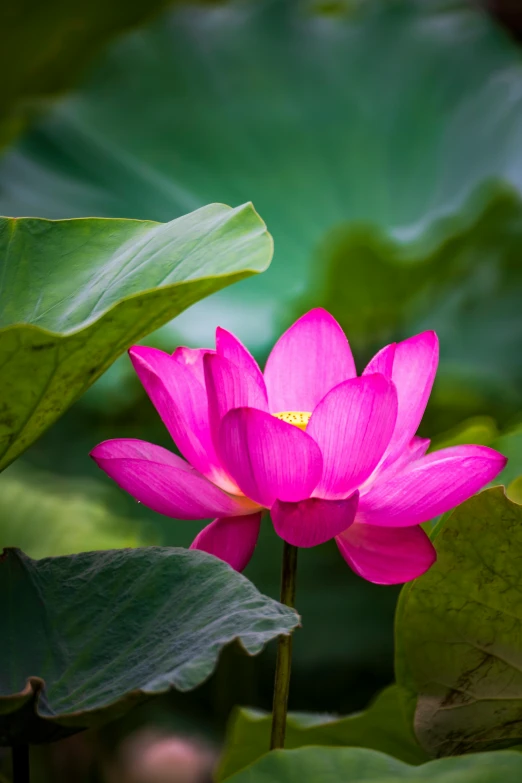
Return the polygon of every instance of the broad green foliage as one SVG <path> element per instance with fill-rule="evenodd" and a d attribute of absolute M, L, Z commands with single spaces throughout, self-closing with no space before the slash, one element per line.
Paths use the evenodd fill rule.
<path fill-rule="evenodd" d="M 285 748 L 292 749 L 308 746 L 351 746 L 368 748 L 385 752 L 400 760 L 413 764 L 420 764 L 429 758 L 416 743 L 402 715 L 402 709 L 396 686 L 390 686 L 378 696 L 366 711 L 345 717 L 300 713 L 288 714 Z M 216 777 L 220 782 L 247 766 L 266 753 L 270 741 L 271 715 L 253 709 L 239 709 L 231 718 L 225 750 Z"/>
<path fill-rule="evenodd" d="M 313 2 L 252 2 L 227 8 L 174 11 L 141 31 L 123 37 L 103 56 L 77 92 L 62 102 L 0 163 L 0 210 L 8 214 L 37 214 L 55 218 L 94 214 L 166 221 L 213 200 L 237 203 L 252 198 L 276 235 L 277 261 L 253 286 L 248 280 L 212 299 L 211 308 L 196 306 L 170 326 L 163 345 L 174 347 L 177 340 L 209 345 L 216 322 L 234 329 L 261 357 L 276 334 L 300 310 L 320 304 L 330 306 L 348 330 L 361 368 L 373 344 L 435 326 L 441 335 L 442 369 L 424 434 L 433 435 L 470 416 L 492 412 L 502 430 L 510 410 L 522 409 L 521 294 L 522 223 L 520 219 L 522 98 L 520 52 L 482 15 L 457 3 L 377 0 L 354 4 L 358 12 L 323 18 L 310 13 Z M 364 583 L 348 571 L 332 544 L 300 557 L 298 603 L 305 625 L 295 637 L 294 693 L 304 693 L 314 676 L 314 692 L 346 712 L 354 690 L 390 679 L 391 621 L 396 592 Z M 279 544 L 265 526 L 259 550 L 247 573 L 255 583 L 277 596 Z M 155 522 L 174 543 L 190 543 L 193 528 L 156 517 Z M 129 435 L 122 417 L 110 419 L 109 401 L 102 388 L 98 423 L 111 421 L 111 435 Z M 144 437 L 138 404 L 131 410 L 133 434 Z M 82 444 L 82 456 L 93 442 Z"/>
<path fill-rule="evenodd" d="M 35 440 L 127 347 L 181 312 L 199 299 L 237 280 L 265 269 L 270 261 L 273 246 L 264 224 L 250 204 L 234 209 L 216 203 L 166 224 L 128 220 L 85 219 L 53 222 L 34 218 L 0 219 L 0 365 L 3 371 L 0 392 L 0 468 L 5 467 Z"/>
<path fill-rule="evenodd" d="M 65 557 L 31 560 L 18 550 L 6 550 L 0 558 L 0 627 L 4 630 L 0 647 L 0 743 L 50 741 L 78 729 L 113 719 L 146 698 L 173 688 L 184 691 L 197 687 L 214 670 L 220 650 L 236 638 L 252 656 L 278 634 L 290 632 L 298 623 L 297 613 L 260 594 L 250 582 L 221 561 L 202 552 L 155 547 L 142 549 L 86 553 Z"/>
<path fill-rule="evenodd" d="M 520 566 L 522 555 L 522 507 L 506 498 L 502 487 L 495 487 L 479 494 L 461 505 L 434 530 L 434 538 L 438 556 L 437 563 L 419 579 L 403 588 L 397 609 L 396 628 L 396 670 L 398 685 L 405 690 L 407 705 L 414 714 L 414 728 L 421 745 L 433 756 L 459 754 L 520 744 L 522 737 L 522 572 Z"/>
<path fill-rule="evenodd" d="M 154 542 L 145 539 L 136 521 L 111 514 L 108 510 L 103 494 L 106 489 L 105 484 L 94 480 L 64 478 L 45 471 L 37 471 L 17 462 L 2 475 L 0 482 L 0 551 L 5 547 L 19 547 L 32 558 L 78 553 L 82 551 L 134 547 Z"/>
<path fill-rule="evenodd" d="M 265 756 L 254 764 L 228 779 L 232 783 L 318 783 L 364 783 L 399 783 L 403 780 L 412 783 L 519 783 L 522 775 L 522 754 L 510 751 L 480 754 L 458 758 L 450 758 L 433 761 L 419 767 L 412 767 L 384 754 L 369 750 L 353 748 L 326 748 L 310 747 L 298 750 L 276 751 Z"/>
<path fill-rule="evenodd" d="M 0 116 L 0 146 L 22 129 L 30 115 L 40 109 L 42 99 L 71 86 L 87 62 L 107 40 L 121 31 L 142 22 L 169 4 L 167 0 L 153 0 L 146 3 L 141 0 L 113 0 L 109 4 L 101 0 L 82 0 L 72 5 L 61 0 L 48 0 L 44 5 L 37 0 L 29 0 L 23 4 L 6 0 L 1 16 L 3 39 L 0 55 L 0 71 L 10 77 L 3 80 Z"/>
<path fill-rule="evenodd" d="M 518 359 L 521 348 L 522 320 L 518 303 L 522 294 L 522 269 L 518 260 L 522 249 L 522 231 L 516 230 L 521 212 L 520 197 L 490 185 L 461 210 L 451 222 L 438 227 L 440 242 L 419 244 L 414 250 L 350 227 L 325 249 L 326 284 L 325 289 L 325 306 L 336 314 L 354 343 L 364 346 L 371 339 L 377 347 L 392 334 L 410 334 L 428 328 L 436 330 L 441 343 L 441 360 L 429 418 L 424 425 L 429 435 L 469 416 L 491 411 L 504 423 L 522 404 L 522 363 Z"/>
<path fill-rule="evenodd" d="M 187 338 L 207 343 L 217 319 L 238 332 L 262 353 L 285 322 L 311 303 L 328 305 L 339 315 L 363 359 L 374 343 L 426 326 L 439 328 L 442 344 L 442 374 L 435 405 L 452 410 L 440 423 L 440 430 L 466 416 L 482 413 L 491 398 L 515 408 L 522 402 L 521 319 L 520 313 L 522 232 L 520 219 L 522 102 L 520 53 L 486 16 L 466 3 L 369 0 L 345 16 L 314 14 L 308 1 L 257 1 L 225 8 L 176 10 L 144 29 L 118 40 L 76 94 L 64 101 L 6 158 L 0 171 L 3 188 L 0 207 L 7 214 L 33 213 L 56 217 L 96 214 L 165 220 L 212 200 L 234 202 L 252 198 L 274 232 L 277 262 L 263 279 L 222 294 L 211 313 L 196 309 L 175 327 Z"/>

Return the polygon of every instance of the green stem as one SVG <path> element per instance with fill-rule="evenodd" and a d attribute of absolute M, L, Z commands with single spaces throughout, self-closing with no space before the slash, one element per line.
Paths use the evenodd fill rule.
<path fill-rule="evenodd" d="M 292 649 L 292 634 L 279 636 L 274 687 L 273 712 L 270 750 L 284 747 L 291 669 Z M 293 608 L 295 601 L 297 560 L 298 548 L 285 542 L 284 541 L 281 580 L 281 590 L 280 599 L 281 603 Z"/>
<path fill-rule="evenodd" d="M 29 749 L 29 746 L 25 744 L 12 745 L 12 759 L 13 779 L 13 783 L 30 783 Z"/>

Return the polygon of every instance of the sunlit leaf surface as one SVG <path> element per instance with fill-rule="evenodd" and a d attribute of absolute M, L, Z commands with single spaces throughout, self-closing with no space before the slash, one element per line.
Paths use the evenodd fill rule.
<path fill-rule="evenodd" d="M 132 220 L 89 219 L 54 221 L 29 218 L 0 220 L 0 366 L 3 374 L 0 389 L 0 469 L 17 457 L 91 385 L 126 348 L 203 297 L 231 283 L 266 268 L 271 259 L 272 245 L 264 224 L 250 204 L 234 209 L 216 203 L 166 224 Z"/>

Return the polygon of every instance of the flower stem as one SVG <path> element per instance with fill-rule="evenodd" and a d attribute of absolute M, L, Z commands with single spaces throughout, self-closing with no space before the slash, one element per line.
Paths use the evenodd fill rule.
<path fill-rule="evenodd" d="M 12 757 L 13 779 L 13 783 L 29 783 L 30 779 L 29 762 L 29 746 L 25 744 L 12 746 Z"/>
<path fill-rule="evenodd" d="M 272 727 L 270 749 L 284 748 L 291 668 L 292 650 L 292 634 L 279 636 L 274 687 Z M 293 608 L 295 601 L 297 560 L 298 548 L 284 541 L 281 580 L 281 590 L 280 599 L 281 603 Z"/>

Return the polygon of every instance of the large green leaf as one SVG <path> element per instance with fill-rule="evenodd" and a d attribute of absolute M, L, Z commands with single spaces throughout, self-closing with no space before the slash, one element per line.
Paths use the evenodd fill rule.
<path fill-rule="evenodd" d="M 0 18 L 4 42 L 0 50 L 0 71 L 5 74 L 9 73 L 9 78 L 3 80 L 0 111 L 0 147 L 20 131 L 33 113 L 43 108 L 43 100 L 71 86 L 87 62 L 106 41 L 123 30 L 140 23 L 168 4 L 168 0 L 153 0 L 145 3 L 141 0 L 114 0 L 108 4 L 100 0 L 79 0 L 72 5 L 60 0 L 49 0 L 43 5 L 37 0 L 28 0 L 22 4 L 7 0 L 2 6 Z"/>
<path fill-rule="evenodd" d="M 436 385 L 424 429 L 429 436 L 469 416 L 491 412 L 504 425 L 522 404 L 522 363 L 519 359 L 522 342 L 522 321 L 518 304 L 522 293 L 522 268 L 518 261 L 522 246 L 522 233 L 519 229 L 521 209 L 520 196 L 492 186 L 487 188 L 447 225 L 434 232 L 441 242 L 417 247 L 412 258 L 407 257 L 412 250 L 365 231 L 349 228 L 325 249 L 324 267 L 326 274 L 324 301 L 328 309 L 336 314 L 354 343 L 364 346 L 370 339 L 376 349 L 393 334 L 403 336 L 426 329 L 436 329 L 441 343 L 441 357 Z"/>
<path fill-rule="evenodd" d="M 248 653 L 254 655 L 277 634 L 288 633 L 299 623 L 297 613 L 262 595 L 247 579 L 216 558 L 198 551 L 156 547 L 91 553 L 33 561 L 18 550 L 6 550 L 0 558 L 0 625 L 3 634 L 0 649 L 0 744 L 49 741 L 79 729 L 111 720 L 152 695 L 174 688 L 183 691 L 193 689 L 211 674 L 222 647 L 237 638 Z"/>
<path fill-rule="evenodd" d="M 506 498 L 503 487 L 494 487 L 472 498 L 458 508 L 434 530 L 434 537 L 438 555 L 436 564 L 419 579 L 403 588 L 397 609 L 396 630 L 396 670 L 398 683 L 405 690 L 408 704 L 413 714 L 416 736 L 430 754 L 440 756 L 515 745 L 522 741 L 522 574 L 520 566 L 522 554 L 522 507 Z"/>
<path fill-rule="evenodd" d="M 31 557 L 36 558 L 77 553 L 82 551 L 134 547 L 157 542 L 149 535 L 145 535 L 136 521 L 110 512 L 105 494 L 106 483 L 93 480 L 65 478 L 46 471 L 35 470 L 19 461 L 2 474 L 0 481 L 0 550 L 6 547 L 18 547 Z"/>
<path fill-rule="evenodd" d="M 378 696 L 366 711 L 345 717 L 307 713 L 292 713 L 288 714 L 285 748 L 292 749 L 308 746 L 350 746 L 368 748 L 385 752 L 400 760 L 413 764 L 420 764 L 429 758 L 415 741 L 403 717 L 397 686 L 390 686 Z M 231 717 L 225 750 L 216 777 L 218 781 L 224 780 L 265 754 L 269 746 L 271 725 L 271 715 L 257 710 L 240 709 Z"/>
<path fill-rule="evenodd" d="M 443 759 L 430 762 L 419 767 L 412 767 L 384 754 L 368 750 L 351 748 L 347 749 L 310 747 L 298 750 L 276 751 L 268 754 L 251 766 L 228 779 L 232 783 L 317 783 L 361 783 L 365 781 L 372 783 L 399 783 L 404 780 L 410 783 L 501 783 L 519 783 L 522 775 L 522 755 L 511 751 L 477 754 L 472 756 Z"/>
<path fill-rule="evenodd" d="M 267 220 L 276 240 L 276 263 L 255 287 L 247 282 L 216 300 L 211 314 L 196 309 L 175 325 L 188 339 L 206 343 L 217 318 L 237 329 L 250 345 L 264 352 L 281 324 L 309 303 L 330 305 L 341 318 L 363 354 L 376 341 L 426 325 L 440 328 L 442 341 L 442 372 L 452 384 L 459 378 L 464 416 L 482 412 L 491 394 L 517 404 L 522 398 L 522 320 L 520 315 L 522 230 L 520 218 L 522 101 L 520 52 L 484 14 L 464 3 L 370 0 L 328 18 L 311 12 L 309 2 L 260 0 L 227 8 L 175 10 L 153 24 L 116 42 L 76 94 L 64 102 L 6 158 L 0 170 L 0 208 L 11 214 L 33 212 L 55 218 L 90 213 L 164 220 L 212 200 L 237 202 L 251 197 Z"/>
<path fill-rule="evenodd" d="M 0 468 L 5 467 L 41 434 L 105 370 L 124 349 L 201 298 L 233 282 L 265 269 L 271 260 L 272 242 L 265 226 L 250 204 L 234 209 L 216 203 L 166 224 L 129 220 L 83 219 L 52 222 L 38 219 L 0 219 L 0 366 L 3 370 L 0 391 Z"/>

